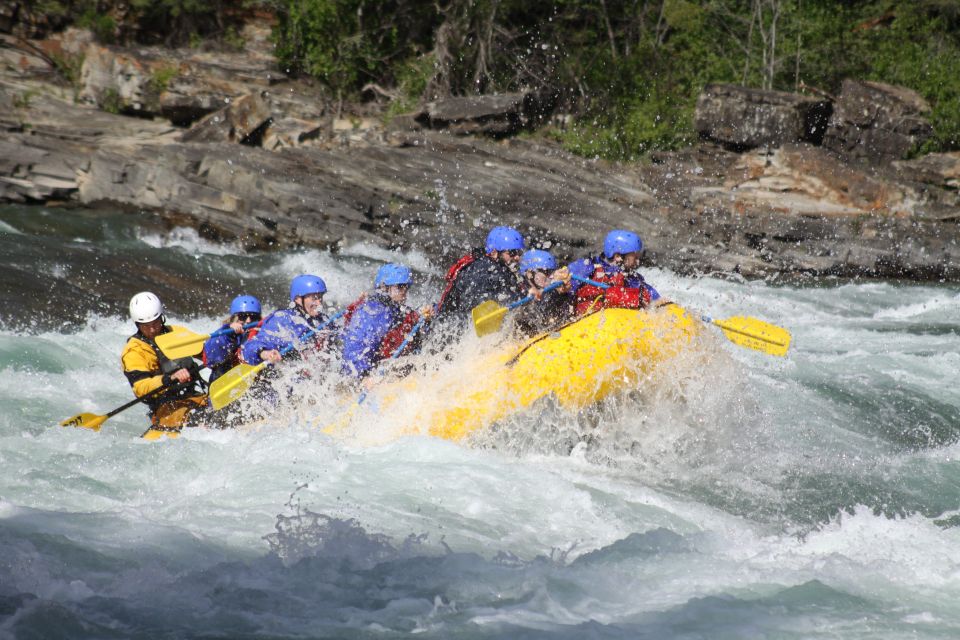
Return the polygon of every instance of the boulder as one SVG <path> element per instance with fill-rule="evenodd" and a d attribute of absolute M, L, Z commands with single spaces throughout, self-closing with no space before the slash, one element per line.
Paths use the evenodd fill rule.
<path fill-rule="evenodd" d="M 259 146 L 271 117 L 270 106 L 259 93 L 252 93 L 232 101 L 225 107 L 203 118 L 181 136 L 181 142 L 235 142 Z"/>
<path fill-rule="evenodd" d="M 421 111 L 414 116 L 415 120 L 427 128 L 442 130 L 459 135 L 476 134 L 495 136 L 511 135 L 538 123 L 547 109 L 533 92 L 460 97 L 452 97 L 427 103 Z"/>
<path fill-rule="evenodd" d="M 712 140 L 733 149 L 746 149 L 764 146 L 778 147 L 784 144 L 804 141 L 819 144 L 823 136 L 832 107 L 829 101 L 786 92 L 759 89 L 727 84 L 707 84 L 698 98 L 695 114 L 695 127 L 702 138 Z"/>
<path fill-rule="evenodd" d="M 924 116 L 930 112 L 930 107 L 920 95 L 910 89 L 874 82 L 845 79 L 823 138 L 823 146 L 847 158 L 879 164 L 901 159 L 913 148 L 928 139 L 933 133 L 932 127 Z"/>

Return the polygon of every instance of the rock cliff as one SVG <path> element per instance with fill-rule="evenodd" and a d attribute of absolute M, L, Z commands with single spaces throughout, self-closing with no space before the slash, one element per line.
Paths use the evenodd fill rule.
<path fill-rule="evenodd" d="M 646 241 L 646 261 L 686 273 L 824 275 L 956 280 L 960 275 L 958 156 L 949 154 L 902 160 L 905 151 L 924 136 L 923 106 L 903 91 L 854 83 L 835 101 L 716 85 L 706 87 L 696 119 L 704 142 L 683 152 L 653 153 L 647 162 L 617 164 L 574 157 L 543 137 L 501 138 L 506 133 L 544 117 L 527 95 L 484 100 L 431 105 L 388 126 L 362 112 L 340 117 L 318 87 L 279 75 L 262 53 L 211 54 L 106 48 L 74 34 L 52 42 L 4 37 L 0 51 L 0 202 L 114 203 L 161 214 L 170 224 L 192 226 L 209 239 L 235 241 L 254 249 L 297 246 L 339 247 L 344 242 L 361 239 L 388 246 L 415 247 L 442 261 L 479 242 L 489 225 L 511 223 L 568 258 L 596 249 L 604 232 L 613 226 L 636 229 Z M 59 83 L 50 50 L 81 51 L 83 66 L 73 84 Z M 867 122 L 851 117 L 865 92 L 891 97 Z"/>

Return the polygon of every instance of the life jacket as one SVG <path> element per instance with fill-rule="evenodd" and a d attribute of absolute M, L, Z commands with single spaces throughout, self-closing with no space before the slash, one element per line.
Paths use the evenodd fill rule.
<path fill-rule="evenodd" d="M 475 249 L 470 253 L 463 256 L 452 265 L 445 276 L 446 284 L 437 304 L 437 312 L 439 313 L 444 307 L 445 301 L 453 287 L 458 276 L 465 267 L 477 260 L 480 254 L 479 249 Z"/>
<path fill-rule="evenodd" d="M 367 301 L 367 297 L 366 293 L 362 293 L 356 300 L 348 305 L 343 316 L 343 326 L 347 326 L 358 309 Z"/>
<path fill-rule="evenodd" d="M 415 310 L 409 308 L 404 314 L 404 308 L 391 301 L 387 304 L 395 305 L 401 317 L 399 321 L 394 321 L 392 326 L 384 336 L 377 351 L 377 360 L 389 359 L 406 338 L 414 326 L 420 319 L 419 313 Z M 344 326 L 348 326 L 353 316 L 370 298 L 364 293 L 348 306 L 344 315 Z M 409 353 L 413 347 L 413 341 L 411 341 L 398 356 Z M 469 260 L 460 265 L 461 269 L 473 260 Z"/>
<path fill-rule="evenodd" d="M 208 352 L 206 346 L 201 353 L 201 357 L 204 367 L 211 369 L 211 383 L 220 376 L 243 362 L 242 353 L 242 347 L 245 342 L 258 332 L 263 323 L 263 317 L 254 327 L 252 327 L 241 334 L 231 333 L 226 336 L 229 342 L 233 344 L 233 349 L 227 349 L 227 354 L 225 358 L 217 362 L 210 362 L 208 356 Z"/>
<path fill-rule="evenodd" d="M 295 307 L 289 307 L 286 309 L 279 309 L 261 318 L 256 326 L 247 331 L 243 340 L 240 339 L 237 350 L 237 358 L 239 363 L 245 363 L 242 352 L 243 345 L 259 334 L 266 322 L 273 318 L 280 311 L 287 310 L 296 313 L 306 320 L 308 325 L 313 329 L 327 321 L 327 318 L 321 314 L 315 321 L 302 313 L 300 309 Z M 318 332 L 312 336 L 313 345 L 316 349 L 321 350 L 326 346 L 327 342 L 326 336 L 323 335 L 324 332 Z M 299 352 L 301 347 L 308 343 L 295 343 L 296 350 Z"/>
<path fill-rule="evenodd" d="M 191 397 L 206 398 L 203 390 L 205 383 L 198 377 L 199 367 L 191 356 L 172 360 L 167 357 L 154 341 L 147 338 L 139 331 L 129 338 L 121 358 L 124 374 L 137 396 L 142 396 L 162 386 L 162 382 L 149 381 L 182 368 L 188 368 L 195 379 L 191 384 L 176 385 L 176 388 L 153 397 L 145 402 L 153 419 L 157 411 L 164 405 Z"/>
<path fill-rule="evenodd" d="M 595 262 L 593 274 L 590 279 L 609 285 L 608 289 L 585 283 L 576 290 L 576 315 L 581 315 L 604 308 L 628 308 L 635 309 L 644 308 L 651 302 L 651 294 L 641 281 L 641 287 L 634 287 L 626 286 L 626 277 L 622 270 L 609 273 L 602 264 Z"/>
<path fill-rule="evenodd" d="M 273 316 L 275 312 L 273 312 L 265 316 L 263 316 L 259 322 L 246 333 L 245 341 L 250 340 L 259 333 L 263 326 L 266 321 Z M 238 349 L 239 352 L 239 346 Z"/>
<path fill-rule="evenodd" d="M 416 310 L 410 309 L 402 316 L 400 321 L 395 323 L 394 327 L 385 335 L 382 341 L 378 352 L 381 359 L 388 359 L 393 357 L 394 353 L 408 336 L 414 326 L 419 322 L 420 316 Z M 398 357 L 410 352 L 413 348 L 415 341 L 411 340 L 404 348 L 402 353 L 397 354 Z"/>

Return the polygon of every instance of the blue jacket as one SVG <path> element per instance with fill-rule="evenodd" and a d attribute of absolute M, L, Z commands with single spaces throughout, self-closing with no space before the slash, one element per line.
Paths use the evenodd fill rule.
<path fill-rule="evenodd" d="M 596 269 L 601 268 L 608 277 L 618 273 L 624 273 L 624 286 L 632 288 L 644 288 L 649 292 L 651 301 L 655 301 L 661 297 L 654 287 L 647 283 L 638 271 L 624 272 L 621 266 L 608 262 L 602 254 L 600 257 L 579 259 L 569 264 L 568 268 L 571 274 L 586 278 L 595 279 Z M 573 279 L 572 284 L 572 294 L 576 291 L 583 283 Z"/>
<path fill-rule="evenodd" d="M 387 334 L 402 323 L 407 314 L 403 308 L 382 293 L 373 293 L 362 302 L 354 311 L 344 329 L 342 340 L 343 371 L 345 375 L 360 377 L 367 375 L 379 362 L 389 355 L 383 353 L 382 346 Z"/>
<path fill-rule="evenodd" d="M 262 325 L 256 333 L 244 343 L 241 350 L 243 361 L 252 365 L 260 364 L 262 360 L 260 353 L 266 350 L 276 350 L 281 351 L 286 347 L 292 345 L 293 349 L 290 354 L 297 354 L 300 349 L 312 342 L 306 336 L 326 321 L 326 317 L 322 314 L 315 318 L 311 318 L 303 314 L 299 309 L 289 308 L 276 311 L 265 318 Z"/>
<path fill-rule="evenodd" d="M 203 352 L 203 361 L 211 370 L 209 380 L 210 384 L 240 362 L 236 352 L 246 339 L 248 333 L 238 334 L 231 331 L 229 333 L 211 337 L 204 343 Z M 220 330 L 227 329 L 231 326 L 227 323 L 222 326 Z"/>

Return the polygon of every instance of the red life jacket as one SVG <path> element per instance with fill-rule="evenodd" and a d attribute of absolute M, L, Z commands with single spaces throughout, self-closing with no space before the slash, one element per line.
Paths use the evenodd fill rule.
<path fill-rule="evenodd" d="M 455 263 L 450 268 L 445 276 L 445 279 L 447 283 L 441 295 L 437 304 L 437 312 L 439 313 L 443 308 L 446 298 L 452 289 L 457 278 L 462 270 L 477 259 L 476 253 L 471 253 L 463 256 Z"/>
<path fill-rule="evenodd" d="M 592 285 L 584 283 L 576 290 L 576 314 L 580 315 L 593 311 L 606 308 L 628 308 L 635 309 L 644 308 L 649 304 L 651 296 L 646 287 L 640 288 L 625 286 L 625 276 L 621 271 L 609 275 L 601 265 L 596 265 L 591 279 L 611 286 L 605 289 Z"/>
<path fill-rule="evenodd" d="M 378 353 L 381 359 L 389 359 L 404 341 L 414 326 L 419 321 L 420 317 L 419 313 L 415 310 L 410 309 L 403 317 L 384 337 L 381 343 Z M 413 346 L 415 341 L 411 340 L 404 348 L 403 352 L 398 354 L 398 357 L 410 352 Z"/>

